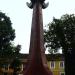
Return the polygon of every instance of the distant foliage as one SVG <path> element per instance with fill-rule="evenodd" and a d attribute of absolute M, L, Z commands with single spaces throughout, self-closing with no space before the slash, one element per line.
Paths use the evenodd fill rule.
<path fill-rule="evenodd" d="M 2 57 L 9 56 L 10 54 L 10 56 L 14 54 L 12 53 L 16 52 L 13 50 L 17 50 L 15 48 L 17 47 L 13 45 L 12 42 L 14 40 L 15 36 L 15 31 L 12 27 L 12 24 L 10 18 L 4 13 L 0 12 L 0 57 Z M 19 51 L 20 51 L 20 50 L 19 49 Z"/>
<path fill-rule="evenodd" d="M 74 47 L 75 47 L 75 15 L 73 14 L 70 15 L 66 14 L 67 15 L 63 15 L 60 19 L 53 18 L 53 21 L 47 25 L 48 28 L 46 29 L 49 29 L 44 31 L 44 35 L 45 45 L 47 49 L 48 47 L 49 52 L 57 52 L 61 47 L 63 51 L 63 52 L 70 53 L 72 52 Z M 64 50 L 66 46 L 67 50 Z"/>

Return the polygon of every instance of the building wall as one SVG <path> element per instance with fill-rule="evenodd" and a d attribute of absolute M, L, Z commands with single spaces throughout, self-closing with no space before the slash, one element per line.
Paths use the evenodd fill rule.
<path fill-rule="evenodd" d="M 64 71 L 64 60 L 63 58 L 62 60 L 63 56 L 61 56 L 57 55 L 59 56 L 55 55 L 50 56 L 52 55 L 48 55 L 47 58 L 47 62 L 48 66 L 53 73 L 53 75 L 65 75 Z M 13 70 L 9 68 L 10 63 L 8 63 L 8 69 L 6 65 L 6 67 L 4 66 L 3 68 L 0 68 L 1 70 L 0 71 L 0 75 L 2 75 L 4 74 L 3 73 L 7 72 L 9 74 L 7 75 L 12 75 L 13 71 Z M 19 75 L 21 75 L 23 72 L 23 70 L 27 62 L 27 59 L 24 59 L 27 57 L 21 57 L 20 60 L 22 63 L 23 64 L 19 67 L 21 67 L 21 71 L 17 73 L 19 73 Z M 60 63 L 63 62 L 63 67 L 61 67 L 60 68 Z M 53 63 L 54 61 L 54 67 L 51 67 L 51 63 Z M 9 61 L 8 60 L 8 62 L 9 62 Z M 5 65 L 5 64 L 4 63 L 4 65 Z M 62 66 L 62 63 L 61 65 Z M 5 67 L 5 70 L 4 68 Z M 6 70 L 7 69 L 9 70 Z M 1 74 L 1 73 L 2 73 L 2 74 Z"/>
<path fill-rule="evenodd" d="M 64 75 L 66 74 L 62 74 L 60 73 L 64 73 L 64 65 L 64 61 L 48 61 L 47 63 L 49 68 L 53 73 L 53 75 Z M 13 70 L 9 69 L 9 65 L 8 68 L 8 70 L 3 68 L 2 69 L 3 72 L 5 72 L 12 73 L 12 71 Z M 26 65 L 24 63 L 19 67 L 21 67 L 21 71 L 19 72 L 22 72 L 24 67 L 23 65 Z M 63 62 L 63 67 L 61 67 L 60 68 L 60 63 Z M 54 66 L 51 66 L 51 63 L 54 63 Z M 12 74 L 8 74 L 10 75 Z M 62 63 L 61 65 L 62 66 Z M 10 72 L 10 71 L 11 71 L 11 72 Z"/>
<path fill-rule="evenodd" d="M 48 66 L 53 73 L 53 75 L 61 75 L 65 75 L 64 70 L 64 61 L 48 61 Z M 60 66 L 60 63 L 63 62 L 63 67 Z M 54 63 L 54 67 L 51 67 L 51 63 Z M 64 74 L 62 74 L 62 73 L 63 73 Z"/>

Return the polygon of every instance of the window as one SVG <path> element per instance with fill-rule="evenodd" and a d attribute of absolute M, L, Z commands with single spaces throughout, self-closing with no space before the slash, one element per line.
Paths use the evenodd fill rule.
<path fill-rule="evenodd" d="M 4 64 L 3 67 L 5 70 L 8 70 L 8 64 Z"/>
<path fill-rule="evenodd" d="M 23 63 L 21 66 L 21 70 L 23 71 Z"/>
<path fill-rule="evenodd" d="M 59 68 L 64 68 L 64 61 L 60 61 L 59 66 L 61 67 Z"/>
<path fill-rule="evenodd" d="M 53 61 L 51 62 L 50 63 L 50 68 L 53 68 L 51 69 L 55 68 L 55 62 Z"/>
<path fill-rule="evenodd" d="M 60 75 L 65 75 L 65 73 L 64 72 L 60 72 Z"/>

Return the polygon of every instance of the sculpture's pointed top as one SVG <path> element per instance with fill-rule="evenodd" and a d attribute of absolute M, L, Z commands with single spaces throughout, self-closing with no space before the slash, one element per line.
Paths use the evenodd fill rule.
<path fill-rule="evenodd" d="M 45 0 L 31 0 L 32 4 L 33 3 L 39 2 L 44 3 Z"/>
<path fill-rule="evenodd" d="M 43 2 L 46 0 L 31 0 L 31 3 L 28 3 L 27 1 L 27 6 L 32 9 L 35 3 L 39 2 L 40 3 L 41 3 L 43 9 L 47 8 L 49 4 L 49 2 L 47 3 Z"/>

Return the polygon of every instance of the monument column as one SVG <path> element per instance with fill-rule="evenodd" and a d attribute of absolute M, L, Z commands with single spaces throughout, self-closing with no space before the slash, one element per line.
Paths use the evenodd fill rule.
<path fill-rule="evenodd" d="M 24 71 L 24 75 L 52 75 L 52 73 L 49 69 L 47 65 L 47 63 L 45 53 L 44 43 L 43 30 L 43 23 L 42 12 L 42 8 L 46 8 L 47 6 L 48 5 L 44 3 L 44 0 L 31 0 L 31 1 L 30 5 L 28 2 L 28 6 L 31 8 L 33 8 L 33 13 L 32 22 L 31 33 L 30 44 L 29 55 L 28 62 Z"/>

